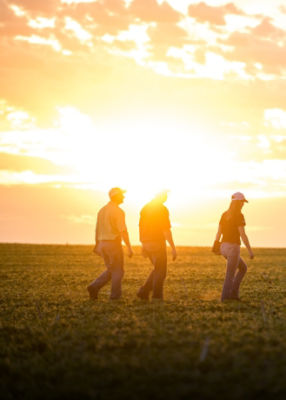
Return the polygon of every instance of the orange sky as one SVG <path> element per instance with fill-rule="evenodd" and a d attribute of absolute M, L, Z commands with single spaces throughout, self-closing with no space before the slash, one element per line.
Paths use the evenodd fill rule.
<path fill-rule="evenodd" d="M 158 0 L 43 1 L 33 0 L 0 0 L 0 242 L 92 243 L 96 212 L 107 200 L 106 191 L 111 187 L 120 185 L 128 190 L 124 206 L 132 241 L 138 244 L 138 217 L 140 208 L 154 193 L 163 188 L 171 189 L 168 201 L 176 243 L 184 245 L 211 245 L 219 217 L 228 205 L 231 193 L 241 190 L 251 202 L 244 208 L 248 234 L 252 244 L 258 246 L 285 246 L 284 229 L 286 220 L 284 216 L 286 163 L 286 80 L 286 7 L 281 0 L 224 1 Z"/>

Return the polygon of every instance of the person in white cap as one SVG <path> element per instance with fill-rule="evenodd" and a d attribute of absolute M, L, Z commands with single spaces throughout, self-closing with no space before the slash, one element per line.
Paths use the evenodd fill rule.
<path fill-rule="evenodd" d="M 143 255 L 148 256 L 154 267 L 143 286 L 142 285 L 137 294 L 138 297 L 143 300 L 148 300 L 150 292 L 152 292 L 152 299 L 163 299 L 163 286 L 167 271 L 167 261 L 166 240 L 172 248 L 172 257 L 173 261 L 176 259 L 177 255 L 171 231 L 171 226 L 169 218 L 169 211 L 163 204 L 167 199 L 167 191 L 163 191 L 157 195 L 154 199 L 145 205 L 142 209 L 140 213 L 139 229 L 140 233 L 140 240 L 142 244 Z"/>
<path fill-rule="evenodd" d="M 220 253 L 227 259 L 226 274 L 221 296 L 221 301 L 228 300 L 239 300 L 239 287 L 247 271 L 247 265 L 240 256 L 240 237 L 247 248 L 250 259 L 254 259 L 254 255 L 250 245 L 249 240 L 245 232 L 245 220 L 241 211 L 245 202 L 248 202 L 245 197 L 241 192 L 237 192 L 232 195 L 231 203 L 228 210 L 222 214 L 220 221 L 213 248 L 216 247 L 222 235 L 222 242 L 220 246 Z"/>
<path fill-rule="evenodd" d="M 127 247 L 127 256 L 132 257 L 133 253 L 130 243 L 129 237 L 125 221 L 125 213 L 119 206 L 124 200 L 124 195 L 125 191 L 118 187 L 114 187 L 109 192 L 109 196 L 110 200 L 104 207 L 100 209 L 97 215 L 97 220 L 95 234 L 95 242 L 94 253 L 103 257 L 105 263 L 106 269 L 102 274 L 87 287 L 91 299 L 97 299 L 99 290 L 111 280 L 111 292 L 110 299 L 117 299 L 121 297 L 121 284 L 124 273 L 123 264 L 124 266 L 124 261 L 122 245 L 122 239 Z"/>

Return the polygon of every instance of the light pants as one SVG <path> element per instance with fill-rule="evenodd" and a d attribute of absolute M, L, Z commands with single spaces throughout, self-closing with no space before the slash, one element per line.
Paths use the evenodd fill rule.
<path fill-rule="evenodd" d="M 103 258 L 105 263 L 106 269 L 96 280 L 91 283 L 90 287 L 94 287 L 97 291 L 97 292 L 111 280 L 111 292 L 110 299 L 117 299 L 121 297 L 121 282 L 124 274 L 123 263 L 124 260 L 123 255 L 123 251 L 121 241 L 117 240 L 112 241 L 100 241 L 99 244 L 98 250 L 101 254 Z"/>
<path fill-rule="evenodd" d="M 221 301 L 228 299 L 235 299 L 239 298 L 239 288 L 242 281 L 247 271 L 247 267 L 245 263 L 240 256 L 240 245 L 233 243 L 223 242 L 220 248 L 221 254 L 225 257 L 227 261 L 226 266 L 226 274 L 221 297 Z"/>
<path fill-rule="evenodd" d="M 163 299 L 163 286 L 167 271 L 167 255 L 166 246 L 165 242 L 142 242 L 143 249 L 148 256 L 154 267 L 153 271 L 151 272 L 144 285 L 140 288 L 140 292 L 142 295 L 149 296 L 149 292 L 153 292 L 152 297 L 156 299 Z"/>

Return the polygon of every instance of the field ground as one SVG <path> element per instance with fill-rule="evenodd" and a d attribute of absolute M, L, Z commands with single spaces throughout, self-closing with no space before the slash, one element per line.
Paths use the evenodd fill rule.
<path fill-rule="evenodd" d="M 122 300 L 113 303 L 108 300 L 109 286 L 103 289 L 97 302 L 88 300 L 86 285 L 103 270 L 102 260 L 93 255 L 91 246 L 68 246 L 0 244 L 0 395 L 2 399 L 30 400 L 35 399 L 113 399 L 155 399 L 286 399 L 286 249 L 256 249 L 256 258 L 249 263 L 249 269 L 241 290 L 242 302 L 220 303 L 219 299 L 225 271 L 224 258 L 213 255 L 208 248 L 179 248 L 179 259 L 174 263 L 170 262 L 165 289 L 165 301 L 145 303 L 136 299 L 135 293 L 151 269 L 148 261 L 140 256 L 139 249 L 133 259 L 126 261 Z"/>

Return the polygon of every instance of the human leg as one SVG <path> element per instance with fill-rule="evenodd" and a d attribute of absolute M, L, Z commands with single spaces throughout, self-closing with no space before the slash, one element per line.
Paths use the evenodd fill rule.
<path fill-rule="evenodd" d="M 152 270 L 144 284 L 141 286 L 137 293 L 137 296 L 142 299 L 147 300 L 149 299 L 149 295 L 153 287 L 154 271 L 155 270 Z"/>
<path fill-rule="evenodd" d="M 153 256 L 154 269 L 153 282 L 153 296 L 151 296 L 155 299 L 163 299 L 163 287 L 166 276 L 167 270 L 167 261 L 166 248 L 160 248 Z"/>
<path fill-rule="evenodd" d="M 97 297 L 99 290 L 109 282 L 111 278 L 111 275 L 109 271 L 107 270 L 106 269 L 103 273 L 88 286 L 87 289 L 92 299 L 97 299 Z"/>
<path fill-rule="evenodd" d="M 124 271 L 123 268 L 115 268 L 111 273 L 111 290 L 110 299 L 118 299 L 121 297 L 122 291 L 122 279 L 124 275 Z"/>
<path fill-rule="evenodd" d="M 107 267 L 109 272 L 111 276 L 111 290 L 110 299 L 117 299 L 121 297 L 122 291 L 122 279 L 124 274 L 123 263 L 124 265 L 124 260 L 122 247 L 120 242 L 112 242 L 108 244 L 108 252 L 107 250 L 108 258 L 108 263 Z"/>
<path fill-rule="evenodd" d="M 239 291 L 240 285 L 247 271 L 247 266 L 243 259 L 241 258 L 239 258 L 239 262 L 238 264 L 237 271 L 234 278 L 232 292 L 232 297 L 238 299 L 239 299 Z"/>
<path fill-rule="evenodd" d="M 163 284 L 166 276 L 167 266 L 167 260 L 166 247 L 165 243 L 157 242 L 153 242 L 143 242 L 143 249 L 149 258 L 154 268 L 148 277 L 146 281 L 142 287 L 138 290 L 137 296 L 143 299 L 147 300 L 151 291 L 153 291 L 153 298 L 163 299 Z"/>
<path fill-rule="evenodd" d="M 155 269 L 153 269 L 147 278 L 145 282 L 139 289 L 136 296 L 143 300 L 147 300 L 149 299 L 149 295 L 153 288 L 154 270 Z M 145 253 L 151 262 L 154 267 L 152 256 L 154 250 L 154 246 L 152 242 L 143 242 L 142 244 L 144 253 Z"/>
<path fill-rule="evenodd" d="M 221 246 L 221 251 L 222 255 L 226 258 L 227 262 L 226 263 L 226 273 L 221 296 L 221 301 L 227 300 L 232 298 L 232 293 L 236 269 L 239 263 L 240 255 L 240 249 L 239 245 L 234 244 L 230 243 L 223 243 Z"/>
<path fill-rule="evenodd" d="M 109 282 L 111 278 L 111 274 L 108 268 L 109 262 L 109 258 L 108 254 L 105 250 L 105 248 L 104 244 L 100 243 L 99 246 L 100 251 L 102 255 L 105 265 L 107 269 L 97 278 L 87 287 L 87 289 L 89 293 L 91 299 L 97 299 L 98 294 L 99 290 Z"/>

